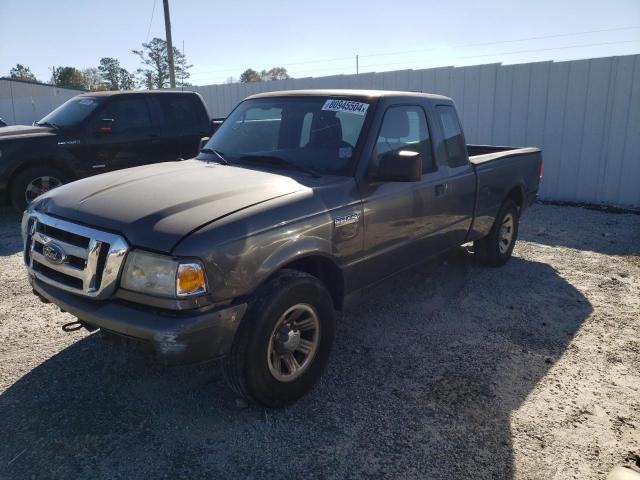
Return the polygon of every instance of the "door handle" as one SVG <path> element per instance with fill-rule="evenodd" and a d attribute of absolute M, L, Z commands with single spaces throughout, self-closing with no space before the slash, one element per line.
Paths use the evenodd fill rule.
<path fill-rule="evenodd" d="M 444 183 L 445 184 L 439 184 L 435 186 L 435 195 L 436 197 L 440 197 L 445 195 L 448 189 L 448 184 Z"/>

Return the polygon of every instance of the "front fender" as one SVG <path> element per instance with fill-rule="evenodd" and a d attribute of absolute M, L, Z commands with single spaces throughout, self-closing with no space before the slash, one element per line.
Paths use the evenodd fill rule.
<path fill-rule="evenodd" d="M 293 239 L 283 245 L 272 253 L 263 263 L 259 271 L 259 275 L 263 280 L 267 278 L 276 271 L 297 260 L 311 256 L 322 256 L 335 262 L 337 260 L 333 257 L 331 243 L 326 239 L 318 237 L 306 237 L 301 239 Z"/>
<path fill-rule="evenodd" d="M 312 219 L 308 218 L 302 221 L 269 229 L 256 234 L 237 237 L 235 241 L 219 244 L 210 236 L 187 238 L 173 254 L 179 256 L 188 255 L 197 257 L 203 260 L 207 273 L 207 279 L 210 289 L 210 301 L 219 302 L 250 294 L 272 274 L 290 262 L 312 255 L 319 255 L 333 259 L 331 237 L 332 222 L 326 221 L 327 214 Z"/>
<path fill-rule="evenodd" d="M 0 177 L 4 179 L 8 179 L 25 166 L 36 165 L 40 163 L 48 163 L 65 169 L 72 173 L 74 170 L 75 157 L 67 150 L 58 146 L 54 137 L 44 137 L 27 142 L 19 140 L 15 140 L 15 144 L 7 144 L 0 146 L 3 151 L 2 160 L 0 163 Z"/>

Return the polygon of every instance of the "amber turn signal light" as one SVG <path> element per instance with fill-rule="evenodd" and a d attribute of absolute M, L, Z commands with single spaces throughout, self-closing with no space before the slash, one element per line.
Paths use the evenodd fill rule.
<path fill-rule="evenodd" d="M 206 292 L 206 281 L 203 267 L 198 263 L 183 263 L 178 266 L 176 284 L 176 291 L 178 296 L 190 296 Z"/>

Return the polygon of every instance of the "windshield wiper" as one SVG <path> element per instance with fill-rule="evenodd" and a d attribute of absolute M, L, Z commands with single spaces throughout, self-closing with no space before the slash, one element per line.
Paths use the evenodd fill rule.
<path fill-rule="evenodd" d="M 43 122 L 36 122 L 36 125 L 39 126 L 48 126 L 57 129 L 59 129 L 59 126 L 56 124 L 51 122 L 45 121 Z"/>
<path fill-rule="evenodd" d="M 243 160 L 255 163 L 264 163 L 283 166 L 300 171 L 302 171 L 310 175 L 315 178 L 320 178 L 321 176 L 318 172 L 311 168 L 303 165 L 292 162 L 284 158 L 270 155 L 244 155 L 239 157 L 239 160 Z"/>
<path fill-rule="evenodd" d="M 218 152 L 217 150 L 209 148 L 204 148 L 200 150 L 200 153 L 211 154 L 216 156 L 221 164 L 226 165 L 230 165 L 229 161 L 226 160 L 221 152 Z M 207 163 L 209 163 L 208 161 L 207 159 Z"/>

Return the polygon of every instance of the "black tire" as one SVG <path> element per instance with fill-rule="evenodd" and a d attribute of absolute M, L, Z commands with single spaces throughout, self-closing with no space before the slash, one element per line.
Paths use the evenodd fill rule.
<path fill-rule="evenodd" d="M 26 191 L 28 186 L 34 181 L 40 178 L 47 177 L 54 179 L 57 183 L 64 184 L 71 180 L 66 173 L 58 168 L 46 166 L 35 166 L 24 170 L 16 175 L 12 180 L 10 186 L 10 194 L 11 204 L 18 210 L 23 211 L 27 205 Z"/>
<path fill-rule="evenodd" d="M 506 200 L 501 207 L 492 228 L 487 236 L 474 242 L 474 252 L 481 264 L 492 267 L 499 267 L 505 264 L 510 258 L 518 236 L 519 216 L 519 207 L 511 200 Z M 508 218 L 512 218 L 511 237 L 509 244 L 505 245 L 504 238 L 501 237 L 501 228 Z"/>
<path fill-rule="evenodd" d="M 230 352 L 223 361 L 223 371 L 227 383 L 236 394 L 249 400 L 270 407 L 282 407 L 295 401 L 309 392 L 318 381 L 327 363 L 334 335 L 335 325 L 335 312 L 332 298 L 320 280 L 306 273 L 284 269 L 276 274 L 267 282 L 257 290 L 250 301 L 248 309 L 239 327 Z M 269 347 L 274 329 L 286 311 L 292 307 L 303 304 L 313 307 L 319 321 L 319 339 L 313 356 L 305 370 L 296 379 L 289 381 L 280 381 L 271 373 L 268 358 Z"/>

